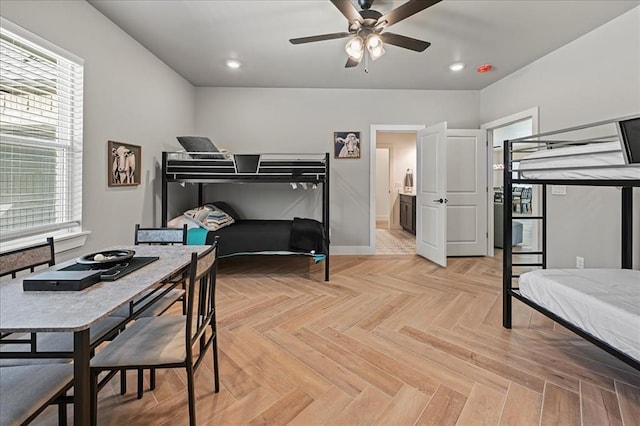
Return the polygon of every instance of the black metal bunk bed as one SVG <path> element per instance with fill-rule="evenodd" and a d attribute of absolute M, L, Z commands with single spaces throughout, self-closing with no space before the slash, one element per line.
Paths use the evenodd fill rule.
<path fill-rule="evenodd" d="M 640 115 L 612 120 L 506 141 L 504 152 L 504 191 L 503 312 L 503 327 L 512 328 L 512 296 L 560 324 L 636 369 L 640 370 L 640 359 L 630 356 L 628 347 L 623 351 L 616 340 L 617 346 L 593 334 L 599 334 L 591 330 L 587 331 L 566 318 L 566 311 L 557 307 L 555 311 L 544 302 L 537 302 L 524 295 L 522 277 L 515 269 L 539 269 L 536 273 L 552 275 L 557 270 L 547 270 L 547 185 L 606 186 L 621 187 L 621 270 L 632 270 L 633 187 L 640 187 Z M 516 216 L 517 220 L 541 221 L 541 240 L 539 248 L 514 252 L 511 242 L 513 213 L 512 192 L 514 184 L 540 185 L 541 190 L 539 215 Z M 550 152 L 557 162 L 550 166 L 540 162 L 545 160 L 536 156 L 546 157 Z M 640 282 L 635 271 L 626 271 L 631 274 L 632 285 L 636 285 L 640 292 Z M 536 261 L 514 262 L 514 256 L 536 257 Z M 599 157 L 611 156 L 616 159 L 608 162 L 613 164 L 599 165 Z M 523 171 L 522 162 L 534 157 L 533 162 Z M 562 163 L 570 157 L 562 152 L 571 152 L 571 157 L 576 163 Z M 515 278 L 519 283 L 514 286 Z"/>
<path fill-rule="evenodd" d="M 305 243 L 318 247 L 322 245 L 321 251 L 324 255 L 325 281 L 329 280 L 329 154 L 251 154 L 162 152 L 162 226 L 167 226 L 168 216 L 168 183 L 190 183 L 198 185 L 198 206 L 204 205 L 204 185 L 216 183 L 280 183 L 317 186 L 322 186 L 322 219 L 317 229 L 307 230 L 307 234 L 299 236 Z M 281 242 L 289 239 L 289 233 L 296 223 L 302 223 L 298 229 L 318 221 L 306 219 L 304 223 L 296 220 L 292 221 L 246 221 L 239 221 L 245 224 L 250 222 L 254 226 L 258 225 L 258 229 L 268 230 L 273 233 L 280 229 L 287 234 L 278 236 L 277 240 Z M 247 241 L 248 227 L 241 232 L 242 238 L 237 238 L 229 255 L 255 253 L 246 253 L 241 249 L 243 240 Z M 284 250 L 279 247 L 273 248 L 274 252 Z M 254 254 L 270 254 L 267 250 Z M 261 238 L 263 244 L 271 238 Z M 237 224 L 221 229 L 233 228 Z M 224 248 L 224 240 L 220 248 Z M 306 254 L 300 252 L 290 254 Z"/>

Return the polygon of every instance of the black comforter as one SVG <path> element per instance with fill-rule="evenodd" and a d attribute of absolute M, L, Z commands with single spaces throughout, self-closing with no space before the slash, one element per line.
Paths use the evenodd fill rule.
<path fill-rule="evenodd" d="M 246 254 L 264 252 L 286 251 L 304 253 L 327 254 L 327 246 L 324 235 L 324 229 L 321 223 L 312 219 L 295 218 L 294 220 L 238 220 L 233 224 L 218 230 L 208 232 L 206 238 L 206 244 L 212 244 L 216 236 L 220 236 L 219 247 L 219 256 L 223 257 L 242 253 Z"/>

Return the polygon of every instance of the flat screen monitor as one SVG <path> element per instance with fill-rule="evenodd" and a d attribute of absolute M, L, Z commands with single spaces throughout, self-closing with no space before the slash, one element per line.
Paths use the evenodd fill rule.
<path fill-rule="evenodd" d="M 619 121 L 618 124 L 622 149 L 627 164 L 640 164 L 640 117 L 633 118 Z"/>

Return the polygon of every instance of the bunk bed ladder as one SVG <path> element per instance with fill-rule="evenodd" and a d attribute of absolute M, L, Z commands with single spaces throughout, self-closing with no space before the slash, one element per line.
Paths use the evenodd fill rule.
<path fill-rule="evenodd" d="M 513 267 L 537 267 L 547 269 L 547 183 L 539 184 L 541 188 L 540 200 L 541 214 L 533 216 L 518 216 L 514 218 L 513 211 L 512 195 L 514 181 L 518 183 L 525 183 L 520 179 L 513 179 L 512 171 L 509 166 L 512 162 L 512 144 L 508 141 L 504 141 L 504 186 L 503 207 L 504 211 L 503 252 L 503 327 L 511 329 L 512 323 L 512 291 L 518 288 L 513 286 L 513 280 L 519 278 L 519 274 L 514 274 Z M 541 236 L 539 243 L 540 249 L 535 249 L 531 251 L 513 251 L 512 242 L 512 223 L 515 220 L 540 221 L 542 229 Z M 514 256 L 527 256 L 525 255 L 541 256 L 541 262 L 514 262 Z"/>

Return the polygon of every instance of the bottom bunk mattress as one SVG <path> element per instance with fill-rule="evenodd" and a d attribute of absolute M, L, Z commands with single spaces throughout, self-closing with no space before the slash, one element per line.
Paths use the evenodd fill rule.
<path fill-rule="evenodd" d="M 220 236 L 219 245 L 219 257 L 223 258 L 232 256 L 265 254 L 274 255 L 305 255 L 312 256 L 316 262 L 324 260 L 328 252 L 323 225 L 316 220 L 297 218 L 293 220 L 238 220 L 233 224 L 214 231 L 201 228 L 193 228 L 188 230 L 188 244 L 212 244 L 216 236 Z"/>
<path fill-rule="evenodd" d="M 615 269 L 548 269 L 528 272 L 519 277 L 519 288 L 521 295 L 629 356 L 640 361 L 640 271 Z"/>

